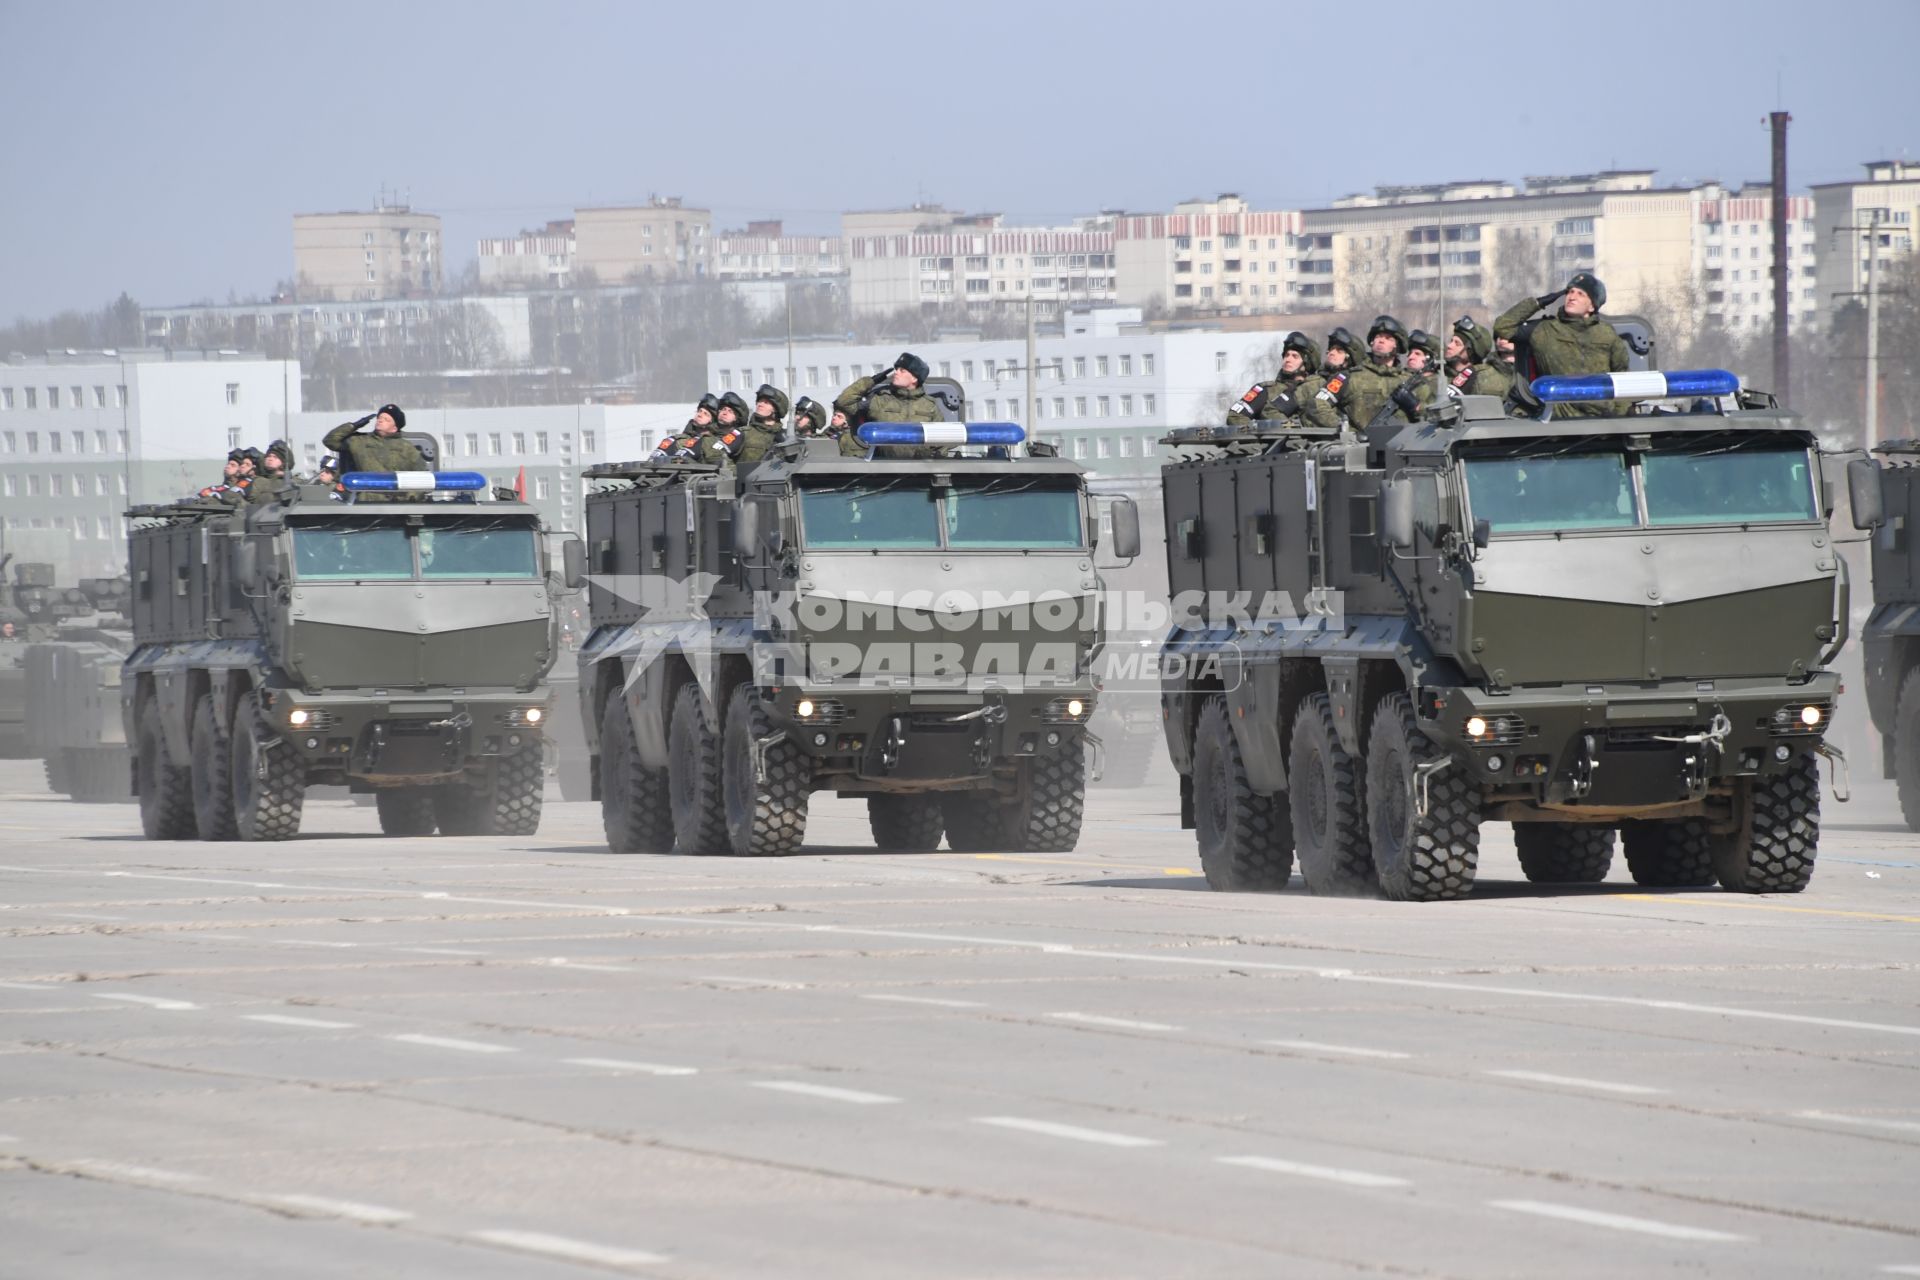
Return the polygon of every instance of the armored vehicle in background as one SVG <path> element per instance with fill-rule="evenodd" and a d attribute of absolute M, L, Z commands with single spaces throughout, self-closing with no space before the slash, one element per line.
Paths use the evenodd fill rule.
<path fill-rule="evenodd" d="M 120 697 L 145 832 L 149 838 L 281 840 L 297 833 L 306 787 L 331 783 L 374 794 L 382 830 L 393 835 L 531 834 L 539 824 L 544 780 L 543 726 L 551 702 L 545 680 L 557 644 L 547 550 L 538 512 L 475 472 L 425 472 L 344 474 L 341 495 L 316 486 L 292 488 L 273 503 L 243 508 L 199 500 L 135 509 L 130 554 L 135 645 L 124 666 Z"/>
<path fill-rule="evenodd" d="M 1881 774 L 1895 783 L 1903 816 L 1910 828 L 1920 832 L 1920 542 L 1920 439 L 1891 441 L 1874 449 L 1875 458 L 1852 461 L 1849 476 L 1854 525 L 1875 531 L 1871 544 L 1872 611 L 1862 629 L 1862 653 L 1868 709 L 1872 723 L 1881 736 Z"/>
<path fill-rule="evenodd" d="M 24 619 L 24 645 L 19 648 L 17 669 L 22 687 L 24 755 L 43 759 L 49 789 L 82 802 L 113 802 L 131 799 L 130 758 L 119 712 L 120 669 L 131 642 L 126 578 L 82 578 L 76 588 L 54 588 L 52 565 L 16 564 L 12 599 Z"/>
<path fill-rule="evenodd" d="M 1281 888 L 1295 859 L 1310 890 L 1433 900 L 1466 895 L 1474 881 L 1482 822 L 1511 821 L 1524 874 L 1540 883 L 1596 882 L 1608 873 L 1618 835 L 1637 883 L 1786 893 L 1804 888 L 1814 868 L 1819 816 L 1817 761 L 1839 682 L 1828 666 L 1845 638 L 1847 581 L 1829 534 L 1833 487 L 1810 431 L 1724 371 L 1646 372 L 1534 380 L 1543 413 L 1562 400 L 1613 401 L 1611 415 L 1552 420 L 1510 416 L 1493 397 L 1444 398 L 1415 423 L 1374 428 L 1363 436 L 1196 428 L 1173 436 L 1191 455 L 1163 470 L 1172 592 L 1252 593 L 1252 602 L 1174 625 L 1166 645 L 1188 665 L 1163 683 L 1167 739 L 1208 880 L 1217 889 Z"/>
<path fill-rule="evenodd" d="M 775 855 L 800 848 L 812 791 L 865 797 L 875 843 L 887 850 L 977 850 L 1071 850 L 1080 836 L 1101 602 L 1094 553 L 1100 522 L 1081 469 L 1039 445 L 1023 455 L 1017 425 L 867 423 L 858 436 L 882 457 L 845 457 L 833 439 L 787 440 L 740 474 L 694 464 L 613 464 L 586 473 L 598 486 L 585 502 L 591 633 L 580 654 L 579 692 L 609 841 L 614 850 Z M 1113 549 L 1124 556 L 1138 551 L 1138 515 L 1130 501 L 1113 503 Z"/>

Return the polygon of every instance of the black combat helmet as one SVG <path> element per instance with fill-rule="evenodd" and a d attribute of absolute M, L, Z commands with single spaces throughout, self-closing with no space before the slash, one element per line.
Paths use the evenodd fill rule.
<path fill-rule="evenodd" d="M 1453 324 L 1453 332 L 1460 337 L 1466 348 L 1469 360 L 1476 363 L 1486 360 L 1493 347 L 1494 337 L 1490 329 L 1475 322 L 1471 316 L 1464 316 Z"/>
<path fill-rule="evenodd" d="M 1407 335 L 1406 346 L 1408 350 L 1417 349 L 1427 354 L 1431 367 L 1439 364 L 1443 357 L 1443 346 L 1439 340 L 1422 329 L 1416 329 Z"/>
<path fill-rule="evenodd" d="M 1403 355 L 1409 348 L 1408 332 L 1398 320 L 1390 315 L 1380 315 L 1374 320 L 1367 333 L 1367 342 L 1370 347 L 1376 337 L 1383 333 L 1393 336 L 1397 345 L 1397 351 Z"/>
<path fill-rule="evenodd" d="M 894 369 L 906 369 L 914 378 L 923 387 L 931 371 L 929 363 L 911 352 L 903 352 L 893 365 Z"/>
<path fill-rule="evenodd" d="M 1358 361 L 1365 355 L 1365 344 L 1342 325 L 1334 329 L 1327 337 L 1327 350 L 1338 348 L 1345 352 L 1350 364 Z"/>
<path fill-rule="evenodd" d="M 774 408 L 773 420 L 784 420 L 789 407 L 789 400 L 785 392 L 769 384 L 763 384 L 755 391 L 755 402 L 766 401 Z"/>
<path fill-rule="evenodd" d="M 709 391 L 701 397 L 696 405 L 696 411 L 703 408 L 716 417 L 721 403 L 721 399 Z"/>
<path fill-rule="evenodd" d="M 719 398 L 718 408 L 731 408 L 736 413 L 736 425 L 744 426 L 752 416 L 751 406 L 736 392 L 728 391 Z"/>
<path fill-rule="evenodd" d="M 1321 363 L 1321 350 L 1304 332 L 1294 331 L 1286 336 L 1283 343 L 1283 353 L 1287 351 L 1297 351 L 1302 357 L 1302 372 L 1312 374 L 1318 371 Z"/>
<path fill-rule="evenodd" d="M 798 434 L 813 434 L 824 430 L 829 420 L 828 412 L 821 404 L 810 397 L 803 396 L 794 404 L 794 428 Z"/>

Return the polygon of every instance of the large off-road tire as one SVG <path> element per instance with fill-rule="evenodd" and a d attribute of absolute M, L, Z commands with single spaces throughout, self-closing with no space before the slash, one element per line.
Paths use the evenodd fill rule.
<path fill-rule="evenodd" d="M 1341 744 L 1328 695 L 1318 692 L 1303 699 L 1295 718 L 1288 756 L 1288 794 L 1295 856 L 1306 887 L 1317 896 L 1376 896 L 1378 891 L 1366 828 L 1362 765 Z"/>
<path fill-rule="evenodd" d="M 143 833 L 148 840 L 192 839 L 197 836 L 190 772 L 189 768 L 169 763 L 159 707 L 156 701 L 148 701 L 137 720 L 135 755 L 139 806 Z"/>
<path fill-rule="evenodd" d="M 734 855 L 743 857 L 780 856 L 797 852 L 802 845 L 807 819 L 812 769 L 810 760 L 798 745 L 783 737 L 764 751 L 764 781 L 755 776 L 755 742 L 772 731 L 754 688 L 745 684 L 735 687 L 726 705 L 722 749 L 722 784 L 728 843 Z"/>
<path fill-rule="evenodd" d="M 375 803 L 381 830 L 385 835 L 397 837 L 431 836 L 437 825 L 436 789 L 429 786 L 383 789 L 375 793 Z"/>
<path fill-rule="evenodd" d="M 1075 738 L 1063 743 L 1055 753 L 1022 759 L 1018 767 L 1015 795 L 1002 804 L 1002 820 L 1008 848 L 1026 852 L 1071 852 L 1077 845 L 1084 816 L 1086 781 L 1085 741 Z"/>
<path fill-rule="evenodd" d="M 1428 811 L 1419 815 L 1415 791 L 1417 766 L 1446 758 L 1443 752 L 1419 729 L 1410 699 L 1402 692 L 1383 698 L 1373 715 L 1368 742 L 1365 788 L 1369 840 L 1379 885 L 1390 899 L 1428 901 L 1461 898 L 1471 891 L 1477 867 L 1481 801 L 1463 763 L 1457 760 L 1430 774 L 1427 783 Z"/>
<path fill-rule="evenodd" d="M 207 841 L 226 841 L 238 838 L 231 776 L 231 746 L 228 734 L 220 724 L 213 695 L 207 692 L 199 698 L 192 721 L 190 774 L 196 827 L 199 839 Z"/>
<path fill-rule="evenodd" d="M 1212 694 L 1202 705 L 1195 732 L 1193 766 L 1194 809 L 1200 860 L 1209 886 L 1216 891 L 1271 891 L 1283 889 L 1290 878 L 1293 860 L 1293 828 L 1288 795 L 1281 793 L 1266 795 L 1255 792 L 1249 783 L 1239 745 L 1233 734 L 1224 695 Z"/>
<path fill-rule="evenodd" d="M 1894 770 L 1898 800 L 1904 819 L 1911 830 L 1920 832 L 1920 667 L 1906 673 L 1901 683 L 1897 697 L 1893 738 Z"/>
<path fill-rule="evenodd" d="M 608 698 L 602 715 L 600 735 L 601 801 L 604 831 L 610 848 L 615 853 L 667 853 L 673 849 L 674 837 L 666 771 L 646 767 L 642 762 L 630 715 L 619 693 Z"/>
<path fill-rule="evenodd" d="M 1636 884 L 1651 887 L 1705 887 L 1715 883 L 1713 842 L 1704 818 L 1689 818 L 1627 821 L 1621 826 L 1621 842 L 1629 873 Z"/>
<path fill-rule="evenodd" d="M 947 843 L 955 852 L 989 852 L 1010 849 L 1000 796 L 991 791 L 940 792 L 939 802 Z"/>
<path fill-rule="evenodd" d="M 1816 859 L 1820 814 L 1818 760 L 1810 753 L 1797 756 L 1783 773 L 1749 778 L 1742 797 L 1743 819 L 1737 832 L 1713 837 L 1715 870 L 1721 886 L 1729 890 L 1754 893 L 1790 893 L 1802 891 L 1810 880 Z"/>
<path fill-rule="evenodd" d="M 674 852 L 684 855 L 722 853 L 729 848 L 725 803 L 723 793 L 720 735 L 710 722 L 703 695 L 696 682 L 689 681 L 682 685 L 674 702 L 669 731 L 668 790 L 675 834 Z"/>
<path fill-rule="evenodd" d="M 492 786 L 487 796 L 489 834 L 506 836 L 524 836 L 536 834 L 540 825 L 543 807 L 545 778 L 543 752 L 537 745 L 496 760 Z"/>
<path fill-rule="evenodd" d="M 1528 881 L 1543 884 L 1576 884 L 1599 883 L 1605 879 L 1611 866 L 1615 841 L 1613 828 L 1591 824 L 1552 822 L 1518 822 L 1513 825 L 1515 843 L 1522 871 Z"/>
<path fill-rule="evenodd" d="M 470 786 L 463 782 L 441 784 L 432 790 L 435 821 L 441 835 L 447 837 L 482 836 L 492 834 L 490 825 L 491 809 L 490 795 L 484 787 Z"/>
<path fill-rule="evenodd" d="M 276 841 L 290 838 L 298 833 L 304 801 L 304 774 L 291 747 L 272 738 L 256 695 L 249 695 L 237 708 L 230 738 L 230 774 L 238 836 L 245 841 Z"/>
<path fill-rule="evenodd" d="M 938 794 L 910 795 L 878 794 L 867 797 L 868 820 L 876 846 L 885 852 L 927 852 L 938 849 L 945 827 L 945 817 Z"/>

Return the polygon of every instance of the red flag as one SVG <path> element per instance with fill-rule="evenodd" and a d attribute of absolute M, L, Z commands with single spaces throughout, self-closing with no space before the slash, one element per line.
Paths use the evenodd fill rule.
<path fill-rule="evenodd" d="M 519 469 L 514 488 L 518 500 L 524 502 L 526 498 L 526 481 L 524 464 Z"/>

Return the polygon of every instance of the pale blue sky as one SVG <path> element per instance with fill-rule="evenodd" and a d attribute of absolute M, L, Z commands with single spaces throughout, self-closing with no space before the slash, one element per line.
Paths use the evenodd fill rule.
<path fill-rule="evenodd" d="M 1769 163 L 1763 116 L 1781 102 L 1794 113 L 1794 185 L 1853 176 L 1863 160 L 1920 153 L 1914 54 L 1920 47 L 1920 1 L 1515 4 L 1062 2 L 876 3 L 425 3 L 421 1 L 1 3 L 0 317 L 104 304 L 123 288 L 151 306 L 263 291 L 290 273 L 293 212 L 369 207 L 383 183 L 444 217 L 451 270 L 473 256 L 475 239 L 566 216 L 574 206 L 673 194 L 712 208 L 722 227 L 772 215 L 801 230 L 834 230 L 837 210 L 933 200 L 1029 222 L 1110 208 L 1148 211 L 1233 189 L 1263 207 L 1312 207 L 1375 184 L 1653 166 L 1663 181 L 1764 178 Z"/>

